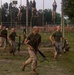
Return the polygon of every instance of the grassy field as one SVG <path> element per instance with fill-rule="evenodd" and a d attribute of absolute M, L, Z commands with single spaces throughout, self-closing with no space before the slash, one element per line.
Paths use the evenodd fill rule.
<path fill-rule="evenodd" d="M 62 52 L 62 56 L 60 57 L 58 57 L 58 61 L 54 61 L 53 58 L 53 47 L 48 47 L 50 44 L 49 37 L 51 33 L 41 33 L 42 37 L 42 44 L 40 48 L 40 49 L 46 56 L 49 61 L 50 62 L 45 61 L 41 63 L 40 61 L 44 59 L 38 54 L 38 66 L 37 70 L 39 74 L 37 75 L 74 75 L 74 33 L 66 33 L 65 36 L 69 41 L 70 47 L 71 47 L 70 51 L 66 53 Z M 18 51 L 16 51 L 16 55 L 15 56 L 11 55 L 8 51 L 8 47 L 6 51 L 4 50 L 0 50 L 0 75 L 32 75 L 31 73 L 31 69 L 30 65 L 26 67 L 25 71 L 23 72 L 21 71 L 21 67 L 24 61 L 28 59 L 29 55 L 27 51 L 27 47 L 26 46 L 22 44 L 21 46 L 21 50 L 18 54 Z M 22 38 L 23 40 L 23 37 Z M 18 39 L 17 40 L 18 42 Z"/>

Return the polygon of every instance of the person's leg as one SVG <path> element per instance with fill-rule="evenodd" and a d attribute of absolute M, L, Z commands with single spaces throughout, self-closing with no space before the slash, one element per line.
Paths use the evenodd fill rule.
<path fill-rule="evenodd" d="M 54 60 L 57 60 L 58 53 L 56 49 L 54 52 Z"/>
<path fill-rule="evenodd" d="M 32 56 L 31 58 L 32 54 L 32 50 L 31 52 L 30 48 L 28 48 L 28 51 L 30 55 L 30 58 L 24 63 L 23 64 L 22 71 L 24 71 L 25 67 L 32 62 Z"/>
<path fill-rule="evenodd" d="M 59 55 L 61 55 L 62 51 L 62 45 L 63 44 L 59 43 L 58 52 Z"/>
<path fill-rule="evenodd" d="M 3 38 L 4 45 L 4 49 L 6 49 L 6 38 Z"/>
<path fill-rule="evenodd" d="M 22 71 L 24 71 L 25 67 L 32 62 L 32 59 L 30 57 L 24 64 L 23 62 Z"/>
<path fill-rule="evenodd" d="M 37 59 L 33 59 L 32 64 L 32 72 L 35 73 L 36 73 L 37 63 Z"/>
<path fill-rule="evenodd" d="M 32 67 L 32 73 L 38 73 L 36 72 L 37 64 L 37 52 L 35 52 L 35 50 L 30 49 L 29 51 L 30 57 L 32 60 L 31 69 Z"/>
<path fill-rule="evenodd" d="M 54 60 L 57 60 L 58 54 L 58 44 L 59 43 L 55 42 L 54 51 Z"/>
<path fill-rule="evenodd" d="M 12 42 L 13 41 L 9 40 L 9 45 L 12 46 Z"/>
<path fill-rule="evenodd" d="M 0 37 L 0 46 L 2 46 L 2 37 Z"/>
<path fill-rule="evenodd" d="M 55 47 L 54 45 L 55 50 L 54 55 L 54 60 L 57 60 L 58 56 L 58 55 L 62 56 L 60 55 L 62 51 L 62 44 L 59 42 L 55 42 Z"/>
<path fill-rule="evenodd" d="M 16 47 L 16 43 L 17 42 L 13 41 L 13 55 L 15 55 Z"/>
<path fill-rule="evenodd" d="M 33 51 L 32 55 L 33 57 L 32 58 L 32 62 L 31 66 L 32 70 L 32 73 L 38 73 L 36 72 L 37 64 L 37 53 L 36 55 Z"/>
<path fill-rule="evenodd" d="M 10 39 L 9 41 L 10 51 L 9 51 L 12 55 L 13 51 L 13 43 Z"/>

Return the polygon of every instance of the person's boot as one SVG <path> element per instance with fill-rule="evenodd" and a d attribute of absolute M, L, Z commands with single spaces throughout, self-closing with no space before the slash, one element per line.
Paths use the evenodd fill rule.
<path fill-rule="evenodd" d="M 34 69 L 32 70 L 32 74 L 38 75 L 37 71 Z"/>
<path fill-rule="evenodd" d="M 22 71 L 24 71 L 26 66 L 25 64 L 22 68 Z"/>

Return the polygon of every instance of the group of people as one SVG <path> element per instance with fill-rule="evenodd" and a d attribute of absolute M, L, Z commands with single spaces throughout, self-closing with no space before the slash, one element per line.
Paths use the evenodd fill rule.
<path fill-rule="evenodd" d="M 17 35 L 15 31 L 15 28 L 13 28 L 12 27 L 11 32 L 8 36 L 8 32 L 5 26 L 0 25 L 0 47 L 1 47 L 5 50 L 7 46 L 7 44 L 11 46 L 12 48 L 12 50 L 10 50 L 11 55 L 13 52 L 13 56 L 14 55 L 16 48 L 15 36 L 16 38 L 17 36 Z"/>
<path fill-rule="evenodd" d="M 32 71 L 33 73 L 37 73 L 36 69 L 37 67 L 37 50 L 33 49 L 35 48 L 39 48 L 40 47 L 41 39 L 41 35 L 39 34 L 39 30 L 38 26 L 34 26 L 33 28 L 33 32 L 26 37 L 24 37 L 24 43 L 27 47 L 28 45 L 28 51 L 30 56 L 29 59 L 24 62 L 26 63 L 23 63 L 22 70 L 23 72 L 25 68 L 28 64 L 32 63 L 31 68 L 32 66 Z M 60 55 L 62 51 L 62 39 L 65 39 L 62 34 L 61 30 L 61 26 L 57 26 L 56 29 L 56 31 L 55 31 L 51 34 L 49 38 L 52 43 L 52 44 L 54 47 L 54 60 L 57 60 L 59 54 Z M 18 35 L 16 33 L 14 28 L 12 28 L 11 31 L 11 33 L 8 37 L 9 41 L 11 46 L 13 46 L 13 50 L 10 52 L 14 54 L 16 49 L 15 37 L 17 36 L 18 38 Z M 7 40 L 7 32 L 4 26 L 1 31 L 1 26 L 0 28 L 0 34 L 1 32 L 0 37 L 0 47 L 1 45 L 1 38 L 3 38 L 3 40 Z M 26 32 L 24 29 L 25 33 L 26 33 Z M 4 48 L 6 47 L 5 45 Z"/>
<path fill-rule="evenodd" d="M 3 28 L 2 25 L 0 25 L 0 48 L 3 44 L 4 42 L 4 48 L 3 46 L 4 50 L 6 48 L 7 38 L 7 31 L 5 25 Z"/>
<path fill-rule="evenodd" d="M 25 61 L 25 63 L 23 63 L 22 70 L 23 72 L 25 68 L 28 64 L 32 63 L 31 68 L 32 66 L 32 71 L 33 73 L 37 73 L 36 69 L 37 67 L 37 51 L 33 48 L 39 48 L 41 41 L 41 35 L 37 32 L 39 32 L 39 28 L 36 26 L 33 27 L 33 32 L 25 39 L 24 44 L 28 46 L 28 51 L 30 56 L 28 60 Z M 61 26 L 57 26 L 56 29 L 56 31 L 55 31 L 51 34 L 49 38 L 52 43 L 52 44 L 54 47 L 54 60 L 57 60 L 59 54 L 60 55 L 62 51 L 62 39 L 65 39 L 62 34 L 61 30 Z"/>

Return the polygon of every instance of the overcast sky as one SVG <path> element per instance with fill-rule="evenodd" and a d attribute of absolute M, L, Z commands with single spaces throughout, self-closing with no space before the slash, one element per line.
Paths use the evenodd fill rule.
<path fill-rule="evenodd" d="M 44 0 L 44 9 L 52 9 L 52 5 L 54 1 L 55 0 Z M 36 5 L 37 9 L 43 9 L 43 0 L 35 0 L 36 1 Z M 57 12 L 60 13 L 61 13 L 61 0 L 56 0 L 57 4 Z M 20 5 L 20 1 L 22 4 L 22 5 L 26 5 L 26 0 L 16 0 L 18 1 L 18 5 L 16 6 Z M 2 0 L 2 4 L 6 2 L 10 3 L 8 2 L 12 1 L 14 0 Z M 1 4 L 1 0 L 0 1 L 0 6 Z M 31 0 L 29 0 L 29 1 L 30 1 Z M 33 0 L 32 0 L 32 1 L 33 1 Z"/>

